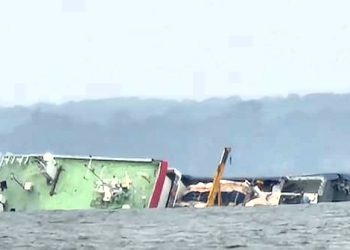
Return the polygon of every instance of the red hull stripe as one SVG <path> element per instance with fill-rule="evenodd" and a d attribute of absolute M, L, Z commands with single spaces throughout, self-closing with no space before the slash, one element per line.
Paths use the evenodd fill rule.
<path fill-rule="evenodd" d="M 165 180 L 167 174 L 168 164 L 166 161 L 162 161 L 160 165 L 160 168 L 157 180 L 155 186 L 154 191 L 152 195 L 149 207 L 151 208 L 155 208 L 159 206 L 158 205 L 161 195 L 163 188 L 163 187 Z"/>

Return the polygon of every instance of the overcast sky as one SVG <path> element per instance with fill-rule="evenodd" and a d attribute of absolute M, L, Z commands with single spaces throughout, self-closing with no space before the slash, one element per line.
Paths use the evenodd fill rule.
<path fill-rule="evenodd" d="M 0 105 L 29 104 L 41 101 L 60 102 L 75 99 L 132 96 L 174 98 L 191 98 L 202 99 L 208 97 L 238 95 L 248 98 L 266 95 L 285 95 L 289 93 L 330 92 L 350 92 L 350 1 L 263 1 L 179 0 L 170 2 L 162 0 L 134 1 L 98 0 L 52 0 L 32 1 L 0 0 Z"/>

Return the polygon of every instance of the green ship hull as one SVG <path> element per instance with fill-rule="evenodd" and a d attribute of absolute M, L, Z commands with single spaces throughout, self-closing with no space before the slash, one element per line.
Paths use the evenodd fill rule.
<path fill-rule="evenodd" d="M 93 157 L 85 157 L 52 155 L 47 153 L 42 155 L 4 155 L 0 162 L 0 180 L 1 184 L 0 195 L 0 209 L 4 211 L 26 211 L 51 210 L 96 209 L 143 208 L 158 207 L 167 170 L 167 163 L 163 161 L 150 159 L 128 159 Z"/>

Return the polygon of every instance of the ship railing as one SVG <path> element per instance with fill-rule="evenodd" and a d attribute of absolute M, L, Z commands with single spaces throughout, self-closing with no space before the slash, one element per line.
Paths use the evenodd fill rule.
<path fill-rule="evenodd" d="M 0 167 L 1 167 L 5 164 L 9 164 L 13 165 L 15 163 L 16 159 L 17 161 L 20 165 L 23 164 L 27 164 L 29 160 L 30 156 L 26 155 L 12 155 L 6 154 L 8 155 L 3 155 L 0 160 Z"/>
<path fill-rule="evenodd" d="M 146 163 L 155 161 L 155 159 L 151 158 L 121 158 L 93 156 L 73 155 L 65 155 L 53 154 L 54 158 L 61 158 L 72 159 L 87 160 L 94 159 L 92 160 L 112 161 L 131 162 L 146 162 Z M 17 154 L 7 153 L 1 156 L 6 158 L 11 157 L 9 158 L 16 157 L 14 158 L 23 157 L 40 157 L 44 155 L 45 154 Z"/>

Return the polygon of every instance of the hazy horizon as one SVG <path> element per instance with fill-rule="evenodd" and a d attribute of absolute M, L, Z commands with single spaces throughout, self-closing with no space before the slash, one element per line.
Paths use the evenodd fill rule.
<path fill-rule="evenodd" d="M 147 100 L 165 101 L 186 102 L 188 101 L 193 102 L 200 103 L 212 100 L 223 100 L 233 98 L 237 98 L 243 101 L 250 101 L 268 99 L 285 99 L 292 96 L 294 97 L 297 96 L 300 98 L 313 95 L 349 95 L 350 91 L 348 92 L 323 92 L 293 93 L 289 93 L 285 95 L 271 95 L 253 96 L 249 97 L 237 95 L 225 96 L 215 96 L 207 97 L 199 99 L 188 97 L 175 98 L 167 97 L 161 97 L 133 96 L 125 96 L 97 97 L 93 98 L 93 97 L 88 98 L 88 97 L 80 99 L 72 99 L 62 100 L 61 102 L 47 101 L 40 101 L 31 103 L 23 104 L 3 104 L 2 105 L 0 101 L 0 107 L 5 108 L 18 107 L 29 107 L 41 104 L 46 105 L 63 105 L 69 103 L 92 102 L 96 101 L 111 100 L 118 100 L 116 99 L 125 100 L 130 100 L 132 99 L 148 101 Z"/>
<path fill-rule="evenodd" d="M 291 96 L 287 98 L 268 98 L 251 101 L 245 101 L 238 98 L 214 99 L 198 103 L 193 101 L 179 102 L 166 100 L 120 99 L 97 100 L 90 102 L 66 103 L 62 105 L 45 105 L 16 108 L 0 108 L 0 152 L 24 153 L 43 152 L 52 152 L 57 154 L 80 155 L 95 155 L 116 157 L 149 158 L 166 159 L 172 167 L 178 168 L 185 173 L 194 174 L 212 175 L 220 154 L 224 146 L 233 146 L 232 162 L 233 166 L 228 168 L 227 175 L 265 175 L 296 174 L 322 172 L 338 172 L 348 171 L 350 150 L 349 144 L 350 108 L 350 95 L 324 94 L 315 94 L 302 97 Z"/>

